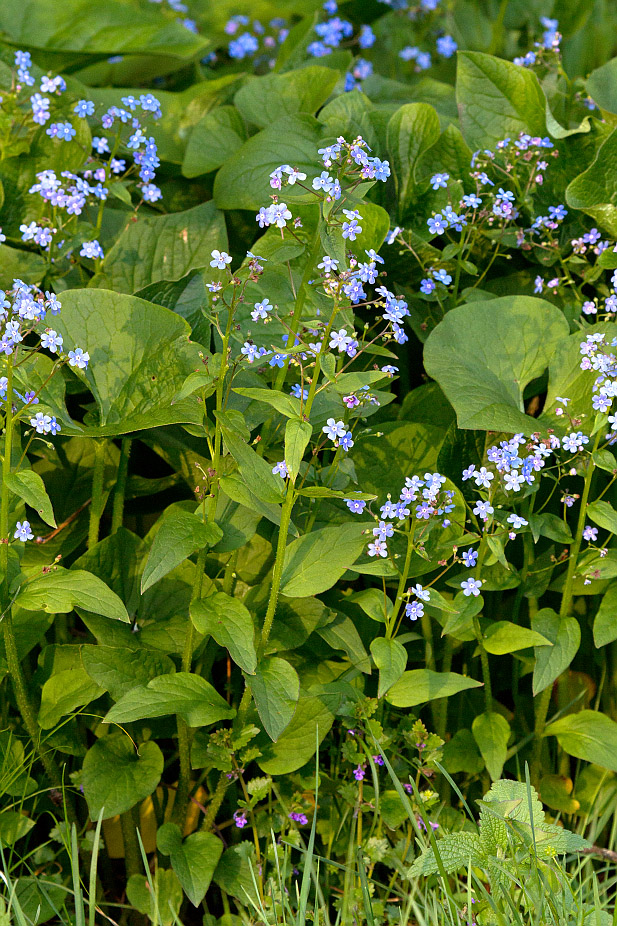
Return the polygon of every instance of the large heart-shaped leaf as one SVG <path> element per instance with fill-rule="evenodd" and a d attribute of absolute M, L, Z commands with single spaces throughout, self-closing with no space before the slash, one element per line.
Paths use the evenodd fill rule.
<path fill-rule="evenodd" d="M 103 810 L 103 819 L 108 819 L 129 809 L 152 793 L 159 783 L 164 765 L 163 755 L 158 745 L 151 740 L 144 743 L 136 750 L 131 739 L 126 734 L 118 732 L 101 737 L 89 750 L 84 758 L 81 779 L 91 818 L 96 820 Z"/>
<path fill-rule="evenodd" d="M 164 823 L 157 832 L 157 849 L 170 857 L 171 865 L 191 903 L 197 907 L 204 898 L 223 850 L 223 844 L 220 838 L 213 833 L 201 832 L 194 833 L 183 840 L 180 829 L 175 823 Z"/>
<path fill-rule="evenodd" d="M 423 103 L 407 103 L 396 111 L 388 123 L 387 134 L 388 153 L 395 178 L 399 210 L 399 218 L 402 218 L 413 194 L 416 183 L 416 170 L 421 157 L 439 140 L 440 126 L 438 114 L 433 107 Z"/>
<path fill-rule="evenodd" d="M 579 648 L 581 636 L 580 625 L 575 617 L 566 617 L 560 618 L 556 612 L 549 608 L 542 608 L 531 620 L 532 628 L 551 642 L 553 646 L 539 645 L 535 646 L 535 664 L 533 676 L 533 692 L 534 696 L 545 689 L 554 682 L 557 677 L 568 668 Z"/>
<path fill-rule="evenodd" d="M 546 98 L 535 74 L 529 70 L 497 57 L 478 52 L 465 51 L 458 53 L 456 95 L 463 135 L 472 149 L 491 147 L 498 141 L 507 137 L 515 137 L 521 132 L 542 136 L 546 134 Z"/>
<path fill-rule="evenodd" d="M 566 192 L 566 203 L 574 209 L 580 209 L 589 215 L 611 235 L 617 235 L 617 128 L 599 148 L 594 161 L 568 185 Z"/>
<path fill-rule="evenodd" d="M 151 679 L 167 673 L 175 673 L 175 666 L 171 659 L 167 656 L 141 650 L 133 650 L 127 647 L 99 645 L 86 645 L 81 648 L 81 657 L 87 675 L 100 687 L 107 690 L 114 700 L 118 700 L 132 689 L 145 686 Z"/>
<path fill-rule="evenodd" d="M 451 310 L 433 331 L 426 342 L 424 356 L 426 370 L 439 384 L 456 411 L 458 424 L 460 428 L 530 433 L 537 429 L 537 421 L 524 413 L 523 392 L 527 384 L 544 373 L 558 344 L 569 335 L 568 323 L 558 308 L 543 300 L 526 296 L 508 296 L 484 302 L 473 302 Z"/>
<path fill-rule="evenodd" d="M 189 341 L 190 328 L 182 318 L 165 308 L 134 297 L 105 290 L 77 289 L 62 294 L 62 312 L 55 324 L 69 347 L 77 345 L 90 353 L 90 363 L 83 376 L 96 402 L 98 419 L 83 428 L 75 424 L 71 433 L 84 433 L 90 436 L 111 436 L 173 423 L 200 423 L 203 414 L 194 396 L 173 404 L 173 399 L 190 373 L 199 365 L 199 347 Z M 47 402 L 49 396 L 43 395 L 42 400 Z M 62 425 L 65 432 L 71 429 Z"/>
<path fill-rule="evenodd" d="M 338 71 L 322 66 L 315 65 L 282 74 L 267 74 L 263 76 L 249 78 L 237 93 L 234 99 L 234 104 L 246 121 L 262 127 L 276 123 L 282 118 L 292 116 L 297 113 L 314 113 L 327 100 L 340 76 Z"/>
<path fill-rule="evenodd" d="M 184 58 L 192 58 L 204 53 L 209 44 L 205 39 L 184 28 L 179 22 L 166 18 L 155 8 L 140 7 L 138 14 L 134 6 L 115 0 L 110 0 L 93 6 L 91 0 L 67 0 L 61 3 L 50 3 L 45 0 L 4 0 L 0 6 L 0 28 L 17 46 L 95 54 L 136 53 L 142 55 L 160 55 Z"/>
<path fill-rule="evenodd" d="M 213 249 L 224 250 L 227 246 L 227 235 L 223 214 L 217 210 L 212 200 L 181 212 L 174 212 L 167 215 L 142 217 L 136 222 L 129 222 L 106 255 L 101 272 L 94 277 L 92 285 L 122 293 L 133 293 L 159 281 L 176 281 L 188 275 L 192 270 L 208 267 Z"/>
<path fill-rule="evenodd" d="M 311 115 L 298 115 L 280 120 L 252 137 L 224 164 L 217 174 L 214 186 L 214 196 L 219 209 L 257 209 L 268 202 L 272 191 L 269 180 L 270 173 L 281 164 L 287 163 L 308 174 L 309 179 L 318 174 L 322 168 L 317 151 L 323 127 Z"/>

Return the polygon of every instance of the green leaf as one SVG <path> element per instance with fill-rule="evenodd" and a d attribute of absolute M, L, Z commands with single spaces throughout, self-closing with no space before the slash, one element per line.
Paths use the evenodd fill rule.
<path fill-rule="evenodd" d="M 383 637 L 377 637 L 370 642 L 370 650 L 376 665 L 379 670 L 378 698 L 382 697 L 394 683 L 400 679 L 407 665 L 407 653 L 404 646 L 396 640 Z"/>
<path fill-rule="evenodd" d="M 171 926 L 178 923 L 178 916 L 183 900 L 183 891 L 178 878 L 173 870 L 168 870 L 158 866 L 150 879 L 153 885 L 154 891 L 151 890 L 148 878 L 144 875 L 138 874 L 131 875 L 127 882 L 126 889 L 127 898 L 132 907 L 148 918 L 151 923 L 155 923 L 159 926 Z"/>
<path fill-rule="evenodd" d="M 117 620 L 129 623 L 130 619 L 126 609 L 120 598 L 101 580 L 87 571 L 76 569 L 69 570 L 55 566 L 52 572 L 33 579 L 23 585 L 15 601 L 18 606 L 28 611 L 43 610 L 50 614 L 61 613 L 68 613 L 76 607 Z"/>
<path fill-rule="evenodd" d="M 283 163 L 287 163 L 306 173 L 308 178 L 318 175 L 322 168 L 317 150 L 320 145 L 322 126 L 311 115 L 299 115 L 282 119 L 250 138 L 220 169 L 214 182 L 214 198 L 219 209 L 258 209 L 267 202 L 272 191 L 269 179 L 270 173 Z"/>
<path fill-rule="evenodd" d="M 298 495 L 309 498 L 333 498 L 337 499 L 374 500 L 377 496 L 371 493 L 365 493 L 354 490 L 338 490 L 332 489 L 326 486 L 308 486 L 296 490 Z"/>
<path fill-rule="evenodd" d="M 549 725 L 545 729 L 544 736 L 556 736 L 561 748 L 570 755 L 613 771 L 617 771 L 617 723 L 606 715 L 592 710 L 585 710 L 564 716 Z"/>
<path fill-rule="evenodd" d="M 15 810 L 10 810 L 4 809 L 0 817 L 0 843 L 4 849 L 9 848 L 16 842 L 30 831 L 35 824 L 35 820 L 31 819 L 24 814 Z"/>
<path fill-rule="evenodd" d="M 586 170 L 573 179 L 567 188 L 565 196 L 566 202 L 571 208 L 580 209 L 590 216 L 605 230 L 613 236 L 617 233 L 617 128 L 599 148 L 594 160 Z"/>
<path fill-rule="evenodd" d="M 272 775 L 283 775 L 288 774 L 304 766 L 315 753 L 317 744 L 322 742 L 331 729 L 334 719 L 334 713 L 321 697 L 301 691 L 292 720 L 275 743 L 265 733 L 257 741 L 262 754 L 256 760 L 263 771 Z"/>
<path fill-rule="evenodd" d="M 503 59 L 479 52 L 463 51 L 458 53 L 457 62 L 456 97 L 463 136 L 472 149 L 494 147 L 496 142 L 506 137 L 517 137 L 521 131 L 536 136 L 544 136 L 546 132 L 545 97 L 535 74 L 528 70 Z"/>
<path fill-rule="evenodd" d="M 184 28 L 180 23 L 162 16 L 158 9 L 140 8 L 136 16 L 136 8 L 118 0 L 109 0 L 93 8 L 91 0 L 67 0 L 63 3 L 50 5 L 44 0 L 4 0 L 0 7 L 0 27 L 19 47 L 47 49 L 58 52 L 77 52 L 88 54 L 110 55 L 135 53 L 145 55 L 185 58 L 193 58 L 205 53 L 209 45 L 205 39 Z"/>
<path fill-rule="evenodd" d="M 240 601 L 222 592 L 218 592 L 211 596 L 192 601 L 190 607 L 190 616 L 195 627 L 200 633 L 211 635 L 218 644 L 226 648 L 234 662 L 246 673 L 254 674 L 257 664 L 257 657 L 254 642 L 254 627 L 250 612 Z"/>
<path fill-rule="evenodd" d="M 290 418 L 285 427 L 285 461 L 292 480 L 295 480 L 299 472 L 300 466 L 312 434 L 312 427 L 310 423 L 299 418 Z"/>
<path fill-rule="evenodd" d="M 599 648 L 608 644 L 617 639 L 617 582 L 611 582 L 602 599 L 594 620 L 593 631 L 595 646 Z"/>
<path fill-rule="evenodd" d="M 272 473 L 272 467 L 250 447 L 242 437 L 223 423 L 222 432 L 225 445 L 236 461 L 243 479 L 250 491 L 263 501 L 270 504 L 277 504 L 283 500 L 285 489 L 284 481 L 278 476 Z"/>
<path fill-rule="evenodd" d="M 587 91 L 597 105 L 601 109 L 609 113 L 617 114 L 617 94 L 615 89 L 617 78 L 617 58 L 613 58 L 591 72 L 587 78 L 586 83 L 586 87 Z"/>
<path fill-rule="evenodd" d="M 148 548 L 145 541 L 124 527 L 120 528 L 88 549 L 75 562 L 73 568 L 83 568 L 104 581 L 124 602 L 130 615 L 137 613 L 140 602 L 139 581 Z"/>
<path fill-rule="evenodd" d="M 213 522 L 205 524 L 197 515 L 179 508 L 174 508 L 166 511 L 156 534 L 146 562 L 141 582 L 141 592 L 143 593 L 179 565 L 192 554 L 206 547 L 214 546 L 222 537 L 222 530 Z"/>
<path fill-rule="evenodd" d="M 49 729 L 57 725 L 63 716 L 99 697 L 105 691 L 80 667 L 72 667 L 53 674 L 44 684 L 41 693 L 41 701 L 38 718 L 38 722 L 42 729 Z"/>
<path fill-rule="evenodd" d="M 588 505 L 587 510 L 587 516 L 596 524 L 603 529 L 607 530 L 611 533 L 617 533 L 617 513 L 613 507 L 607 502 L 603 501 L 596 501 Z"/>
<path fill-rule="evenodd" d="M 108 713 L 104 719 L 106 723 L 120 723 L 165 716 L 171 714 L 179 714 L 190 727 L 206 726 L 222 719 L 232 719 L 236 713 L 208 682 L 200 676 L 186 672 L 178 672 L 170 675 L 163 675 L 151 680 L 145 687 L 135 688 L 126 693 Z"/>
<path fill-rule="evenodd" d="M 298 113 L 314 114 L 330 96 L 340 76 L 339 72 L 330 68 L 317 65 L 313 65 L 281 74 L 268 74 L 258 77 L 249 77 L 234 98 L 234 104 L 246 121 L 262 128 Z"/>
<path fill-rule="evenodd" d="M 544 637 L 541 633 L 507 621 L 499 621 L 489 625 L 484 634 L 483 645 L 487 652 L 494 655 L 503 655 L 534 646 L 543 646 L 550 645 L 551 641 Z"/>
<path fill-rule="evenodd" d="M 298 676 L 294 668 L 285 660 L 276 656 L 270 656 L 260 662 L 255 675 L 247 679 L 261 720 L 269 737 L 276 742 L 292 720 L 299 697 L 300 688 Z"/>
<path fill-rule="evenodd" d="M 327 527 L 316 530 L 293 541 L 286 547 L 281 582 L 281 593 L 288 597 L 305 597 L 320 594 L 333 586 L 360 555 L 366 543 L 363 533 L 368 525 L 347 523 L 342 525 Z"/>
<path fill-rule="evenodd" d="M 11 492 L 21 498 L 28 505 L 36 511 L 45 523 L 55 528 L 56 523 L 52 506 L 43 481 L 39 475 L 32 470 L 22 470 L 16 473 L 10 473 L 5 476 L 5 483 Z"/>
<path fill-rule="evenodd" d="M 103 810 L 103 819 L 108 819 L 129 809 L 150 795 L 158 785 L 163 771 L 164 761 L 163 755 L 158 745 L 151 740 L 144 743 L 136 751 L 130 738 L 125 733 L 119 732 L 103 736 L 89 749 L 84 758 L 81 779 L 91 819 L 96 821 Z"/>
<path fill-rule="evenodd" d="M 183 840 L 179 826 L 173 823 L 165 823 L 157 830 L 157 848 L 161 853 L 170 857 L 171 866 L 191 903 L 196 907 L 200 905 L 210 885 L 213 875 L 223 851 L 223 844 L 219 837 L 209 832 L 197 832 L 190 835 Z"/>
<path fill-rule="evenodd" d="M 127 647 L 117 647 L 98 644 L 81 646 L 81 657 L 87 675 L 99 686 L 109 692 L 113 700 L 117 701 L 134 688 L 143 687 L 152 679 L 161 675 L 175 672 L 174 663 L 169 657 L 140 649 L 134 650 Z"/>
<path fill-rule="evenodd" d="M 612 474 L 617 474 L 617 461 L 614 454 L 604 448 L 603 450 L 598 450 L 592 453 L 592 459 L 595 466 Z"/>
<path fill-rule="evenodd" d="M 223 214 L 217 210 L 212 200 L 188 210 L 165 215 L 140 217 L 137 222 L 130 221 L 105 256 L 102 269 L 94 278 L 91 285 L 120 293 L 131 294 L 149 285 L 162 280 L 176 281 L 188 275 L 192 270 L 209 266 L 213 248 L 224 250 L 227 246 L 227 235 Z"/>
<path fill-rule="evenodd" d="M 473 776 L 480 774 L 485 764 L 479 752 L 471 731 L 463 728 L 456 731 L 452 738 L 446 742 L 443 748 L 443 764 L 447 771 L 452 775 L 464 772 Z"/>
<path fill-rule="evenodd" d="M 214 873 L 214 881 L 227 894 L 237 899 L 243 906 L 249 899 L 252 903 L 259 904 L 260 899 L 255 879 L 256 863 L 254 847 L 247 841 L 243 841 L 239 844 L 226 849 Z"/>
<path fill-rule="evenodd" d="M 416 171 L 421 158 L 439 139 L 440 133 L 439 118 L 434 108 L 424 103 L 407 103 L 398 109 L 389 120 L 387 131 L 387 149 L 396 185 L 399 220 L 404 216 L 408 206 L 414 195 L 417 186 Z"/>
<path fill-rule="evenodd" d="M 479 865 L 483 860 L 483 854 L 481 841 L 477 833 L 458 832 L 453 834 L 448 834 L 438 840 L 437 844 L 441 863 L 447 873 L 452 873 L 461 869 L 467 870 L 470 865 Z M 440 873 L 440 868 L 433 849 L 425 849 L 421 855 L 414 862 L 407 874 L 410 879 Z"/>
<path fill-rule="evenodd" d="M 437 381 L 455 409 L 459 428 L 531 433 L 537 429 L 537 420 L 524 414 L 523 392 L 527 384 L 542 374 L 548 365 L 557 344 L 568 336 L 569 326 L 562 312 L 546 301 L 528 296 L 508 296 L 484 302 L 475 302 L 450 310 L 430 335 L 425 346 L 424 361 L 427 372 Z M 543 334 L 540 340 L 536 335 L 540 328 Z"/>
<path fill-rule="evenodd" d="M 28 283 L 40 283 L 45 275 L 47 265 L 43 258 L 37 254 L 0 244 L 0 285 L 4 290 L 12 287 L 15 278 L 19 278 Z"/>
<path fill-rule="evenodd" d="M 367 674 L 371 674 L 371 663 L 361 638 L 352 620 L 343 614 L 338 614 L 333 621 L 329 622 L 325 625 L 317 628 L 317 632 L 328 645 L 335 649 L 343 650 L 354 667 Z"/>
<path fill-rule="evenodd" d="M 404 672 L 402 676 L 389 690 L 386 695 L 386 700 L 391 704 L 397 707 L 410 707 L 440 698 L 447 697 L 462 691 L 473 688 L 481 687 L 482 683 L 473 679 L 451 672 L 437 672 L 427 669 L 417 669 Z"/>
<path fill-rule="evenodd" d="M 508 722 L 501 714 L 492 711 L 483 713 L 474 719 L 472 725 L 472 732 L 492 781 L 500 779 L 507 754 L 507 747 L 511 732 Z"/>
<path fill-rule="evenodd" d="M 234 392 L 267 405 L 289 418 L 297 418 L 300 414 L 301 408 L 301 404 L 299 399 L 271 389 L 265 388 L 234 388 Z"/>
<path fill-rule="evenodd" d="M 247 136 L 246 129 L 242 118 L 234 106 L 220 106 L 205 114 L 193 128 L 189 136 L 182 164 L 182 174 L 189 179 L 218 169 L 245 143 Z"/>
<path fill-rule="evenodd" d="M 192 395 L 196 392 L 200 392 L 200 398 L 207 398 L 214 393 L 216 388 L 217 378 L 214 374 L 204 371 L 196 371 L 188 376 L 178 393 L 174 396 L 172 404 L 177 402 Z"/>
<path fill-rule="evenodd" d="M 571 530 L 565 521 L 557 515 L 546 512 L 539 514 L 531 515 L 529 519 L 529 523 L 534 539 L 535 543 L 541 535 L 560 543 L 569 544 L 573 542 Z"/>
<path fill-rule="evenodd" d="M 89 352 L 92 362 L 82 375 L 96 402 L 98 421 L 85 427 L 71 422 L 61 408 L 58 412 L 66 433 L 83 433 L 92 436 L 112 436 L 174 423 L 202 423 L 203 411 L 195 397 L 171 404 L 188 375 L 200 363 L 198 346 L 189 342 L 190 327 L 180 316 L 165 308 L 135 297 L 103 290 L 77 289 L 62 294 L 62 312 L 54 322 L 67 347 L 78 345 Z"/>
<path fill-rule="evenodd" d="M 576 618 L 568 617 L 560 618 L 556 612 L 549 608 L 543 608 L 532 617 L 531 622 L 533 630 L 539 633 L 553 644 L 552 646 L 540 645 L 535 647 L 535 663 L 533 677 L 533 692 L 534 696 L 548 687 L 568 668 L 577 652 L 580 644 L 581 634 L 580 627 Z"/>

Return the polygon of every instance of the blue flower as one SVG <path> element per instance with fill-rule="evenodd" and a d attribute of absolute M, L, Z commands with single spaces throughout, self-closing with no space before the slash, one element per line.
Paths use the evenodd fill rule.
<path fill-rule="evenodd" d="M 484 581 L 477 579 L 471 578 L 461 582 L 461 587 L 463 590 L 464 595 L 468 597 L 473 595 L 475 597 L 479 596 L 481 587 Z"/>
<path fill-rule="evenodd" d="M 474 194 L 468 194 L 463 196 L 461 203 L 462 205 L 473 208 L 478 208 L 482 205 L 482 201 L 478 195 Z"/>
<path fill-rule="evenodd" d="M 81 100 L 74 106 L 74 111 L 81 119 L 94 114 L 95 108 L 94 102 L 86 100 Z"/>
<path fill-rule="evenodd" d="M 80 256 L 86 257 L 92 259 L 103 258 L 104 254 L 101 246 L 97 240 L 91 240 L 93 241 L 84 242 L 80 251 Z"/>
<path fill-rule="evenodd" d="M 438 38 L 436 44 L 437 52 L 444 57 L 449 58 L 456 52 L 458 46 L 455 40 L 449 35 L 445 35 Z"/>
<path fill-rule="evenodd" d="M 449 275 L 445 269 L 440 269 L 433 272 L 434 279 L 446 286 L 452 282 L 452 278 L 450 274 Z"/>
<path fill-rule="evenodd" d="M 76 367 L 79 369 L 86 369 L 90 360 L 89 353 L 83 351 L 83 349 L 78 347 L 73 351 L 69 351 L 68 356 L 69 365 L 72 367 Z"/>
<path fill-rule="evenodd" d="M 14 538 L 22 542 L 34 539 L 34 535 L 31 529 L 30 523 L 26 520 L 25 521 L 16 523 L 16 529 L 14 534 Z"/>
<path fill-rule="evenodd" d="M 334 417 L 327 419 L 327 424 L 322 427 L 322 431 L 326 434 L 328 438 L 334 441 L 342 437 L 346 434 L 346 429 L 343 421 L 336 421 Z"/>
<path fill-rule="evenodd" d="M 475 566 L 478 558 L 478 551 L 471 549 L 463 552 L 462 556 L 465 567 L 471 568 Z"/>
<path fill-rule="evenodd" d="M 436 173 L 431 177 L 430 182 L 433 190 L 436 190 L 440 188 L 447 188 L 447 182 L 449 179 L 449 174 L 445 173 Z"/>
<path fill-rule="evenodd" d="M 428 219 L 427 223 L 430 233 L 436 235 L 440 235 L 445 232 L 448 226 L 442 214 L 438 213 L 433 217 Z"/>
<path fill-rule="evenodd" d="M 363 513 L 365 507 L 367 503 L 363 500 L 345 499 L 345 502 L 348 508 L 352 513 L 359 514 Z"/>
<path fill-rule="evenodd" d="M 49 126 L 46 131 L 46 134 L 51 137 L 56 137 L 61 140 L 69 141 L 76 135 L 76 131 L 73 127 L 70 122 L 65 122 L 63 123 L 54 123 Z"/>
<path fill-rule="evenodd" d="M 375 34 L 369 25 L 364 24 L 361 29 L 358 39 L 358 43 L 361 48 L 367 48 L 372 47 L 376 40 Z"/>
<path fill-rule="evenodd" d="M 345 452 L 349 451 L 354 445 L 354 442 L 352 436 L 352 432 L 348 431 L 342 435 L 339 439 L 337 443 Z"/>

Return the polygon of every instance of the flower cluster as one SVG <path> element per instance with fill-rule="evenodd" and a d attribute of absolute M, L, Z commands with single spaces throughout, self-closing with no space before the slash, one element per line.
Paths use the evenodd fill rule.
<path fill-rule="evenodd" d="M 87 352 L 78 346 L 64 353 L 63 336 L 47 324 L 50 316 L 58 316 L 62 305 L 54 293 L 41 291 L 16 278 L 12 288 L 0 297 L 0 351 L 6 371 L 13 376 L 13 369 L 18 366 L 20 373 L 20 384 L 27 376 L 28 360 L 40 351 L 47 351 L 55 361 L 47 380 L 64 365 L 82 370 L 86 369 L 90 358 Z M 21 392 L 13 385 L 9 396 L 9 375 L 1 375 L 0 380 L 0 398 L 6 403 L 10 402 L 13 420 L 26 419 L 33 430 L 31 435 L 55 435 L 60 432 L 61 426 L 55 416 L 40 410 L 35 412 L 33 406 L 40 404 L 41 386 L 37 391 L 32 389 Z M 22 542 L 33 538 L 29 523 L 25 521 L 17 524 L 14 538 Z"/>
<path fill-rule="evenodd" d="M 265 62 L 269 67 L 273 67 L 275 63 L 274 53 L 278 45 L 282 44 L 289 32 L 288 22 L 280 17 L 274 17 L 266 26 L 256 19 L 252 21 L 249 16 L 242 14 L 231 16 L 225 26 L 225 33 L 231 38 L 226 52 L 232 60 L 252 59 L 256 65 Z"/>

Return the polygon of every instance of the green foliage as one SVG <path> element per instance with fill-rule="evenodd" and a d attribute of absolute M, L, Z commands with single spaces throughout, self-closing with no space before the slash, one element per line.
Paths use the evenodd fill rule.
<path fill-rule="evenodd" d="M 316 0 L 188 2 L 6 0 L 0 7 L 0 283 L 6 294 L 0 342 L 0 683 L 0 924 L 128 922 L 138 915 L 157 926 L 271 924 L 609 926 L 613 916 L 617 749 L 614 681 L 617 507 L 614 405 L 617 286 L 617 103 L 613 5 L 480 0 L 326 5 Z"/>

